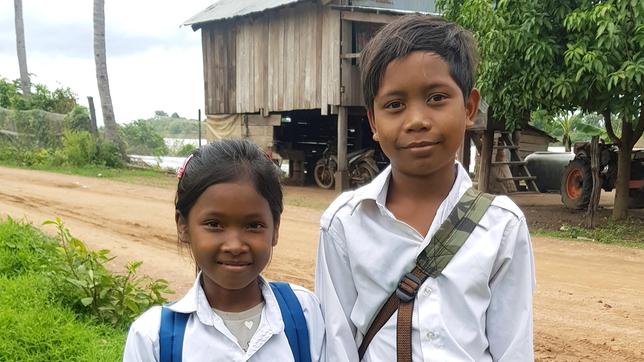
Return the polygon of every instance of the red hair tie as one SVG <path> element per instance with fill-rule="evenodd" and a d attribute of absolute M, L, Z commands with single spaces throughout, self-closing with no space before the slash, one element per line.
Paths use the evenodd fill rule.
<path fill-rule="evenodd" d="M 185 160 L 182 166 L 177 169 L 176 175 L 178 179 L 181 179 L 184 173 L 188 163 L 192 158 L 194 155 L 195 154 L 190 154 Z"/>

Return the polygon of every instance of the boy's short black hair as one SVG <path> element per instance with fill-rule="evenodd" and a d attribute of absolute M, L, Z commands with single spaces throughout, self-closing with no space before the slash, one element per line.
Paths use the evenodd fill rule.
<path fill-rule="evenodd" d="M 210 186 L 215 184 L 248 180 L 252 183 L 259 194 L 267 200 L 273 217 L 274 224 L 279 224 L 283 206 L 283 194 L 280 179 L 280 170 L 257 145 L 245 139 L 223 139 L 206 145 L 194 151 L 191 158 L 185 166 L 185 170 L 178 183 L 175 204 L 176 211 L 186 220 L 190 211 L 202 193 Z"/>
<path fill-rule="evenodd" d="M 451 76 L 458 85 L 463 94 L 464 100 L 467 100 L 475 82 L 475 75 L 478 64 L 478 51 L 476 42 L 471 32 L 454 23 L 449 22 L 440 17 L 428 15 L 408 15 L 399 18 L 383 27 L 368 43 L 363 50 L 360 57 L 361 78 L 364 101 L 368 110 L 372 113 L 374 99 L 378 92 L 387 66 L 396 59 L 402 58 L 415 51 L 435 52 L 448 64 Z"/>

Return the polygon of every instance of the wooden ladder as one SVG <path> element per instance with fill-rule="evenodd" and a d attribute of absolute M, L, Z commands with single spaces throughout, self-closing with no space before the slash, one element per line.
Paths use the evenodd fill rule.
<path fill-rule="evenodd" d="M 540 192 L 535 182 L 536 177 L 531 175 L 527 167 L 527 162 L 523 160 L 519 154 L 519 146 L 515 145 L 509 132 L 502 132 L 499 138 L 500 144 L 495 143 L 493 149 L 500 151 L 509 150 L 511 157 L 509 161 L 504 161 L 500 162 L 494 161 L 491 162 L 492 167 L 497 167 L 500 165 L 509 165 L 513 177 L 496 178 L 500 182 L 512 180 L 514 182 L 518 190 L 522 190 L 521 181 L 525 182 L 525 187 L 532 192 Z"/>

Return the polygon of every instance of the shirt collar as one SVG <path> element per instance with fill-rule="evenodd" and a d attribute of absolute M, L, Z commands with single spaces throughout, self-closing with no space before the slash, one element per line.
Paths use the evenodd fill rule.
<path fill-rule="evenodd" d="M 356 190 L 353 198 L 354 202 L 351 211 L 352 214 L 361 203 L 366 200 L 372 200 L 381 208 L 385 208 L 389 182 L 392 171 L 391 165 L 389 165 L 369 184 Z M 446 199 L 448 205 L 455 205 L 468 188 L 472 187 L 472 182 L 467 172 L 459 162 L 455 160 L 456 174 L 456 178 L 452 187 Z"/>
<path fill-rule="evenodd" d="M 176 312 L 189 314 L 196 312 L 197 316 L 201 323 L 208 325 L 214 325 L 223 323 L 220 317 L 211 308 L 201 284 L 201 272 L 199 272 L 192 288 L 187 292 L 185 296 L 172 305 L 167 307 Z M 284 328 L 284 324 L 281 317 L 281 312 L 275 296 L 269 284 L 264 277 L 260 275 L 259 282 L 265 305 L 262 315 L 262 319 L 265 320 L 273 334 L 278 334 L 282 332 Z"/>

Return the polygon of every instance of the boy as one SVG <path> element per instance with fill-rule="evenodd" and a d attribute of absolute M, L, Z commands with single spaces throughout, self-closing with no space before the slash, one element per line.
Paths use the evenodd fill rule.
<path fill-rule="evenodd" d="M 369 344 L 360 349 L 364 361 L 519 361 L 533 361 L 532 322 L 532 294 L 534 286 L 534 267 L 529 234 L 523 214 L 508 197 L 497 196 L 472 225 L 459 249 L 438 275 L 420 278 L 408 274 L 417 264 L 417 257 L 431 243 L 438 244 L 432 238 L 472 184 L 468 174 L 455 159 L 467 126 L 472 126 L 479 105 L 480 95 L 474 87 L 474 75 L 477 64 L 476 44 L 471 34 L 458 26 L 435 17 L 415 15 L 401 18 L 383 28 L 364 49 L 360 58 L 363 92 L 373 136 L 392 164 L 367 186 L 341 195 L 322 215 L 316 277 L 316 292 L 322 304 L 327 336 L 327 358 L 331 361 L 359 361 L 358 347 L 367 339 L 372 338 Z M 398 308 L 391 318 L 385 315 L 380 328 L 364 338 L 384 303 L 389 300 Z M 405 289 L 410 285 L 415 286 L 417 291 Z"/>

